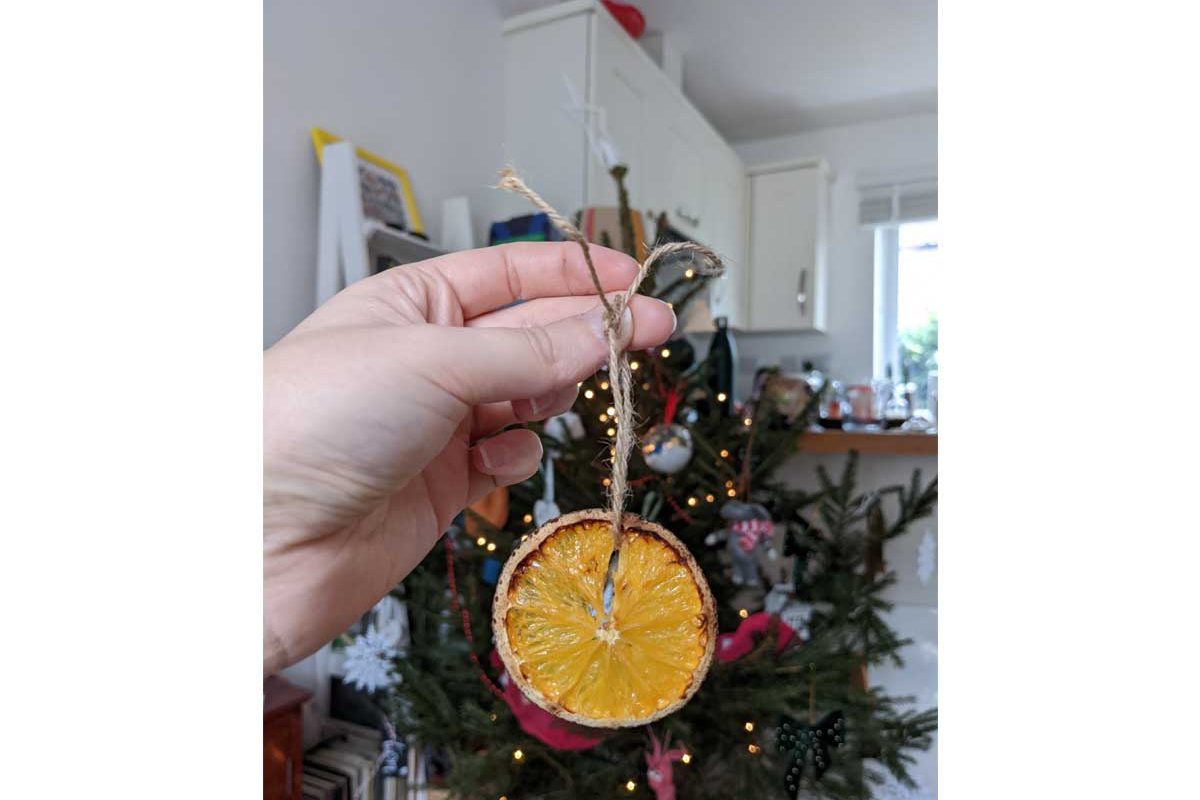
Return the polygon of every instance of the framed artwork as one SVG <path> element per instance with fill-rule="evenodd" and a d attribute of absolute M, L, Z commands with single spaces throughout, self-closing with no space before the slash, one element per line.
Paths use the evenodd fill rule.
<path fill-rule="evenodd" d="M 361 194 L 364 215 L 388 225 L 425 238 L 424 227 L 416 204 L 407 172 L 401 167 L 360 147 L 356 147 Z M 342 141 L 342 139 L 320 128 L 313 128 L 311 134 L 318 161 L 322 161 L 324 146 Z"/>

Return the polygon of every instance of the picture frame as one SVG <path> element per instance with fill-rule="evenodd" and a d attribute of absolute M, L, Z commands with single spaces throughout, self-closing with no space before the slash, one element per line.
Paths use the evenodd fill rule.
<path fill-rule="evenodd" d="M 423 238 L 427 238 L 408 174 L 405 169 L 382 157 L 356 146 L 355 153 L 358 159 L 360 186 L 364 215 L 368 217 Z M 322 161 L 324 148 L 328 145 L 343 141 L 343 139 L 323 129 L 315 127 L 310 131 L 318 162 Z"/>

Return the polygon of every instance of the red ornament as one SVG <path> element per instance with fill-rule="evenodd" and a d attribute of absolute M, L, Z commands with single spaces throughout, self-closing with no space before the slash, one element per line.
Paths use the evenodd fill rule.
<path fill-rule="evenodd" d="M 729 662 L 741 658 L 754 648 L 757 637 L 765 635 L 773 617 L 778 625 L 778 640 L 775 653 L 781 653 L 793 639 L 800 640 L 795 630 L 770 613 L 763 611 L 751 615 L 740 623 L 736 632 L 720 634 L 717 639 L 715 655 L 720 662 Z"/>
<path fill-rule="evenodd" d="M 603 4 L 610 12 L 617 21 L 633 39 L 639 39 L 644 33 L 646 26 L 645 18 L 637 8 L 627 3 L 614 2 L 610 0 L 602 0 Z"/>
<path fill-rule="evenodd" d="M 499 682 L 503 689 L 502 697 L 515 716 L 522 730 L 550 747 L 560 750 L 587 750 L 600 743 L 605 737 L 592 729 L 559 719 L 529 701 L 509 677 L 502 664 L 497 651 L 493 649 L 490 655 L 491 666 L 502 673 Z"/>

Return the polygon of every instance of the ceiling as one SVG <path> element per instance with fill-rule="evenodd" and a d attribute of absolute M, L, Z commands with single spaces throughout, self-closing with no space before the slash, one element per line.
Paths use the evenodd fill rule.
<path fill-rule="evenodd" d="M 683 54 L 685 94 L 729 141 L 741 141 L 937 110 L 937 0 L 634 0 L 646 19 L 648 30 L 659 31 Z M 504 17 L 555 4 L 555 0 L 495 0 Z"/>

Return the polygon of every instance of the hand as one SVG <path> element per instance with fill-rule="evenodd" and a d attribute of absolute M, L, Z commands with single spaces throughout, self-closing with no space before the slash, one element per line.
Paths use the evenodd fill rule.
<path fill-rule="evenodd" d="M 264 672 L 269 674 L 310 654 L 344 630 L 388 592 L 423 558 L 456 514 L 494 488 L 524 481 L 538 469 L 543 451 L 534 431 L 507 427 L 560 414 L 574 403 L 578 382 L 595 372 L 607 359 L 602 309 L 578 245 L 528 242 L 459 253 L 393 269 L 353 284 L 318 309 L 264 355 Z M 621 339 L 627 348 L 642 349 L 663 343 L 675 329 L 674 315 L 667 303 L 635 295 L 621 323 Z M 631 284 L 638 264 L 623 254 L 597 246 L 590 249 L 605 292 L 618 292 Z"/>

